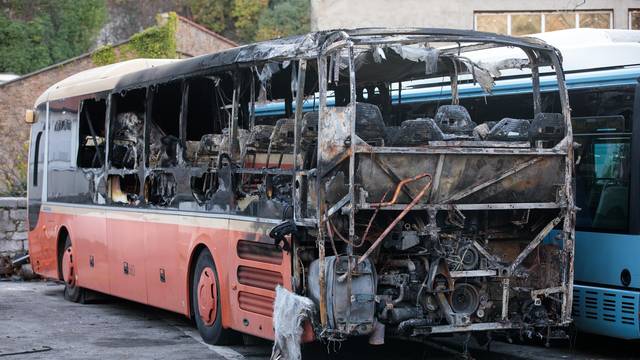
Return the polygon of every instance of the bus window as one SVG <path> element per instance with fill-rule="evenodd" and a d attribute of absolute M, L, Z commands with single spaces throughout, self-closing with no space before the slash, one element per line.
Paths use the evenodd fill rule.
<path fill-rule="evenodd" d="M 228 129 L 230 121 L 231 99 L 226 98 L 232 91 L 231 87 L 224 88 L 226 84 L 221 84 L 221 76 L 209 76 L 207 77 L 198 77 L 188 80 L 188 95 L 186 117 L 186 152 L 185 156 L 188 163 L 193 166 L 211 166 L 220 152 L 228 152 L 228 149 L 221 149 L 229 142 L 223 141 L 228 135 Z"/>
<path fill-rule="evenodd" d="M 81 102 L 81 109 L 79 123 L 79 142 L 77 160 L 77 166 L 81 168 L 100 168 L 104 165 L 105 151 L 105 127 L 106 101 L 103 99 L 88 99 Z"/>
<path fill-rule="evenodd" d="M 577 214 L 576 225 L 579 230 L 626 232 L 628 228 L 629 210 L 628 198 L 629 194 L 630 148 L 630 134 L 621 131 L 624 126 L 624 116 L 608 116 L 607 117 L 575 118 L 577 133 L 575 139 L 581 145 L 576 150 L 576 205 L 581 209 Z"/>
<path fill-rule="evenodd" d="M 138 180 L 138 176 L 134 174 L 128 174 L 124 175 L 109 175 L 108 188 L 108 194 L 112 203 L 132 205 L 137 205 L 139 202 L 140 185 Z"/>
<path fill-rule="evenodd" d="M 36 137 L 34 151 L 33 169 L 33 173 L 32 176 L 33 180 L 32 182 L 34 187 L 38 187 L 38 170 L 40 158 L 41 157 L 40 152 L 40 144 L 42 133 L 42 131 L 39 131 Z"/>
<path fill-rule="evenodd" d="M 580 146 L 575 149 L 576 168 L 576 204 L 581 210 L 577 212 L 576 223 L 577 229 L 583 231 L 601 231 L 627 233 L 629 228 L 629 203 L 631 151 L 631 119 L 634 97 L 634 86 L 628 86 L 596 91 L 592 89 L 571 91 L 569 95 L 572 106 L 572 117 L 575 140 Z"/>
<path fill-rule="evenodd" d="M 151 115 L 148 129 L 149 139 L 149 152 L 148 163 L 150 168 L 163 167 L 174 167 L 183 162 L 180 158 L 181 151 L 178 149 L 181 147 L 180 140 L 180 118 L 183 93 L 183 81 L 174 81 L 164 84 L 158 85 L 152 95 Z"/>
<path fill-rule="evenodd" d="M 115 110 L 110 127 L 110 144 L 109 162 L 112 167 L 119 169 L 137 169 L 141 161 L 143 149 L 143 129 L 145 109 L 146 95 L 145 89 L 135 89 L 122 94 L 113 94 L 113 101 L 115 104 Z"/>
<path fill-rule="evenodd" d="M 291 210 L 293 177 L 290 172 L 293 168 L 294 120 L 291 106 L 293 97 L 290 84 L 295 65 L 288 65 L 280 63 L 273 63 L 248 74 L 249 79 L 241 83 L 239 104 L 238 133 L 240 152 L 239 186 L 240 190 L 232 207 L 232 211 L 242 215 L 281 219 L 288 216 L 286 212 Z M 284 102 L 284 113 L 273 116 L 250 116 L 251 108 L 258 106 L 265 106 L 278 102 Z M 251 86 L 255 86 L 252 91 Z"/>
<path fill-rule="evenodd" d="M 576 194 L 578 205 L 581 209 L 577 215 L 577 228 L 584 229 L 614 231 L 626 231 L 628 224 L 629 165 L 630 155 L 630 145 L 629 138 L 610 138 L 592 137 L 588 139 L 582 138 L 582 151 L 576 171 Z"/>
<path fill-rule="evenodd" d="M 188 165 L 200 168 L 199 172 L 190 177 L 190 185 L 193 196 L 197 204 L 213 212 L 226 212 L 231 201 L 232 181 L 229 169 L 224 166 L 230 164 L 230 129 L 233 104 L 234 82 L 230 73 L 217 73 L 206 76 L 190 78 L 187 82 L 188 93 L 184 128 L 185 132 L 185 159 Z"/>
<path fill-rule="evenodd" d="M 110 143 L 108 164 L 114 169 L 125 169 L 123 170 L 108 170 L 115 173 L 109 174 L 107 183 L 109 199 L 112 203 L 136 206 L 140 204 L 141 193 L 140 188 L 140 181 L 137 173 L 142 163 L 142 156 L 144 148 L 144 123 L 146 108 L 146 89 L 137 89 L 112 95 L 113 110 L 110 125 Z"/>

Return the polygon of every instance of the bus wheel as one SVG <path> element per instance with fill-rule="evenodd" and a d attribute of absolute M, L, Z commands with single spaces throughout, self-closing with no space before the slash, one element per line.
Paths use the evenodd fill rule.
<path fill-rule="evenodd" d="M 61 263 L 63 279 L 65 284 L 64 293 L 64 298 L 69 301 L 80 303 L 84 303 L 84 289 L 83 289 L 76 285 L 76 267 L 74 263 L 74 257 L 72 244 L 69 236 L 67 234 L 65 241 L 64 251 L 61 257 Z"/>
<path fill-rule="evenodd" d="M 209 250 L 205 249 L 199 255 L 194 269 L 191 281 L 191 304 L 193 311 L 196 324 L 203 340 L 208 344 L 221 345 L 226 345 L 231 343 L 236 337 L 236 333 L 232 330 L 223 328 L 222 323 L 219 281 L 213 258 Z"/>

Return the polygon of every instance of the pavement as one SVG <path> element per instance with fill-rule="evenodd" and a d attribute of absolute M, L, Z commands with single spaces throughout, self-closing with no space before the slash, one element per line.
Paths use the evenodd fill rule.
<path fill-rule="evenodd" d="M 245 338 L 246 342 L 253 345 L 223 346 L 212 346 L 202 342 L 193 323 L 180 315 L 124 300 L 106 297 L 84 305 L 68 302 L 63 299 L 63 285 L 47 282 L 22 282 L 0 281 L 0 359 L 85 359 L 89 358 L 112 359 L 132 358 L 141 359 L 211 359 L 232 360 L 269 359 L 272 343 L 254 338 Z M 640 341 L 626 341 L 584 334 L 578 334 L 572 347 L 567 340 L 554 344 L 549 348 L 537 345 L 519 345 L 498 341 L 492 342 L 490 351 L 470 343 L 470 352 L 475 359 L 640 359 Z M 452 359 L 461 348 L 462 337 L 431 340 L 428 345 L 399 341 L 387 341 L 384 346 L 375 347 L 367 345 L 365 340 L 358 339 L 340 344 L 323 344 L 317 343 L 304 346 L 303 353 L 304 359 L 437 359 Z"/>

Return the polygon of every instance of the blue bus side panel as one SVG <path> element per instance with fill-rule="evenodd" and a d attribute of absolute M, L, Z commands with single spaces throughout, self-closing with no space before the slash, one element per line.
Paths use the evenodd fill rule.
<path fill-rule="evenodd" d="M 574 285 L 574 293 L 572 316 L 576 326 L 581 331 L 625 339 L 636 339 L 640 338 L 640 325 L 638 319 L 638 315 L 640 296 L 638 292 L 578 285 Z"/>
<path fill-rule="evenodd" d="M 629 269 L 631 276 L 631 282 L 627 287 L 640 289 L 640 263 L 638 255 L 640 251 L 640 236 L 619 234 L 577 231 L 576 236 L 575 263 L 575 281 L 615 287 L 624 285 L 621 281 L 621 272 L 625 269 Z"/>
<path fill-rule="evenodd" d="M 575 281 L 602 285 L 597 287 L 581 285 L 574 285 L 573 318 L 577 328 L 581 331 L 626 339 L 640 339 L 640 323 L 638 317 L 640 309 L 640 292 L 632 290 L 613 289 L 606 286 L 622 287 L 621 278 L 621 271 L 626 268 L 631 272 L 631 281 L 630 288 L 640 289 L 640 262 L 637 257 L 640 252 L 640 236 L 619 234 L 588 232 L 577 231 L 576 236 L 575 269 Z"/>

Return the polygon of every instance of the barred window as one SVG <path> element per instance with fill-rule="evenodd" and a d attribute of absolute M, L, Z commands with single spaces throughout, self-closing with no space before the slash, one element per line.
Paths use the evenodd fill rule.
<path fill-rule="evenodd" d="M 612 28 L 613 11 L 608 10 L 597 10 L 592 11 L 567 11 L 545 12 L 540 11 L 526 12 L 475 12 L 475 29 L 479 31 L 484 31 L 517 36 L 552 31 L 574 28 L 594 28 L 607 29 Z M 630 11 L 629 19 L 631 28 L 635 29 L 640 28 L 640 11 Z"/>

